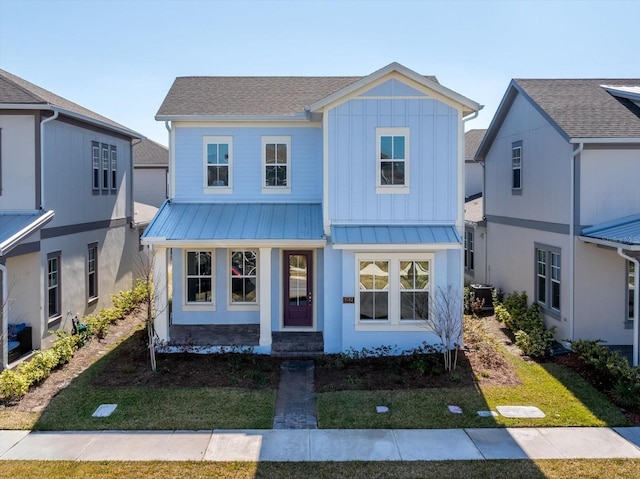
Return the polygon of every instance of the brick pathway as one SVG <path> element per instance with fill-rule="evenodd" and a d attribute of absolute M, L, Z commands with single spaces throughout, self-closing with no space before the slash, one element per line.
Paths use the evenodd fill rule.
<path fill-rule="evenodd" d="M 317 429 L 317 420 L 314 384 L 314 365 L 312 360 L 288 360 L 282 362 L 280 381 L 277 396 L 273 429 Z"/>

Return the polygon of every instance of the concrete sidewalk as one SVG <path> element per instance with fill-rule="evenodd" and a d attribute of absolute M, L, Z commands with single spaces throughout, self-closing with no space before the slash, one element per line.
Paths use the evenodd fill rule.
<path fill-rule="evenodd" d="M 28 431 L 0 431 L 0 460 L 140 461 L 145 460 L 178 461 L 386 461 L 516 459 L 625 458 L 640 458 L 640 427 L 620 428 L 505 428 L 409 430 L 267 430 L 143 431 L 32 432 Z"/>

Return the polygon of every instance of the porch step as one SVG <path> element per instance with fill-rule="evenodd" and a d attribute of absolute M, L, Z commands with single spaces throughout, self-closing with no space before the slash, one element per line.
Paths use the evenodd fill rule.
<path fill-rule="evenodd" d="M 324 341 L 322 332 L 272 332 L 272 340 L 271 355 L 275 357 L 310 357 L 324 355 Z"/>

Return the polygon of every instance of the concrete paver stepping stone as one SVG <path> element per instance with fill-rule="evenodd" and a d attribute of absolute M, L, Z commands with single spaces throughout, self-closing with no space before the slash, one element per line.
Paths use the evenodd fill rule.
<path fill-rule="evenodd" d="M 499 413 L 503 416 L 509 418 L 544 418 L 545 414 L 538 408 L 534 406 L 497 406 L 496 408 Z"/>

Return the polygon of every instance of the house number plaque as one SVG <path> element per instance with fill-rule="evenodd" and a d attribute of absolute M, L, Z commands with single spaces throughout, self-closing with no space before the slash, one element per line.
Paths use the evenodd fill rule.
<path fill-rule="evenodd" d="M 354 304 L 355 300 L 355 298 L 353 297 L 343 297 L 343 304 Z"/>

